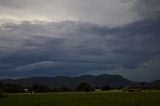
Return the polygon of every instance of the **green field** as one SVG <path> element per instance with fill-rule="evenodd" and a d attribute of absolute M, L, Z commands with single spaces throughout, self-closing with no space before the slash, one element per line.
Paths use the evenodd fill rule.
<path fill-rule="evenodd" d="M 136 93 L 118 92 L 100 92 L 94 93 L 94 92 L 92 93 L 44 93 L 26 94 L 11 94 L 6 97 L 1 97 L 0 100 L 0 106 L 160 106 L 160 92 L 144 92 Z"/>

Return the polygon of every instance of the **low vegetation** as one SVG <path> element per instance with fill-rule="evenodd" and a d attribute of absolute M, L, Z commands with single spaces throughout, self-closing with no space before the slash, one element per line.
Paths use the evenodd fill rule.
<path fill-rule="evenodd" d="M 77 86 L 79 87 L 73 89 L 64 87 L 60 88 L 55 88 L 51 89 L 44 85 L 34 84 L 30 87 L 26 87 L 14 84 L 0 84 L 0 106 L 160 106 L 160 92 L 159 90 L 155 91 L 152 90 L 147 88 L 141 90 L 143 91 L 139 92 L 137 92 L 137 88 L 130 87 L 130 88 L 125 89 L 122 87 L 117 88 L 113 88 L 109 86 L 99 87 L 94 88 L 92 87 L 88 84 L 84 82 Z M 138 91 L 142 88 L 145 88 L 143 87 L 138 87 Z M 128 92 L 131 90 L 133 92 Z"/>
<path fill-rule="evenodd" d="M 68 92 L 70 93 L 65 92 L 65 93 L 60 92 L 58 93 L 42 93 L 18 94 L 11 94 L 7 96 L 9 97 L 4 98 L 0 98 L 0 106 L 160 106 L 160 92 L 143 92 L 139 93 L 117 92 Z"/>

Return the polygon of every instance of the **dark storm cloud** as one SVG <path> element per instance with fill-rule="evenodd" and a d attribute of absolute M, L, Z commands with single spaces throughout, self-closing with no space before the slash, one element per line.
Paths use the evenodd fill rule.
<path fill-rule="evenodd" d="M 159 48 L 160 35 L 159 26 L 160 28 L 159 20 L 153 20 L 149 21 L 147 20 L 128 25 L 121 28 L 113 28 L 80 22 L 76 22 L 68 21 L 55 23 L 51 22 L 49 23 L 42 22 L 34 23 L 28 22 L 24 22 L 20 24 L 7 24 L 0 27 L 0 53 L 0 67 L 1 71 L 0 72 L 1 76 L 6 77 L 13 77 L 11 78 L 19 77 L 23 77 L 41 75 L 48 75 L 52 76 L 61 75 L 77 75 L 94 72 L 99 73 L 106 72 L 114 73 L 115 71 L 119 74 L 124 75 L 127 77 L 132 77 L 136 78 L 136 73 L 143 77 L 147 76 L 146 80 L 151 80 L 155 78 L 158 78 L 160 66 L 155 64 L 159 62 L 160 49 Z M 132 75 L 127 76 L 126 73 L 132 73 Z M 156 74 L 152 77 L 151 73 Z M 125 74 L 123 71 L 120 70 L 125 70 Z"/>
<path fill-rule="evenodd" d="M 0 78 L 14 78 L 32 76 L 47 75 L 45 76 L 68 75 L 95 74 L 108 73 L 123 75 L 134 80 L 148 80 L 159 79 L 160 69 L 159 62 L 160 64 L 160 35 L 160 1 L 158 0 L 85 0 L 44 0 L 46 1 L 38 0 L 0 0 Z M 7 22 L 12 19 L 13 23 Z M 73 20 L 71 21 L 63 21 L 65 20 Z M 38 21 L 32 21 L 34 20 L 40 20 Z M 46 20 L 45 22 L 41 20 Z"/>

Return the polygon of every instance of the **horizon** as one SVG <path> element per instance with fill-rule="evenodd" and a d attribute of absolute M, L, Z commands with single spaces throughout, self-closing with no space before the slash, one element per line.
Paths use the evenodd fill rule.
<path fill-rule="evenodd" d="M 126 80 L 134 82 L 141 82 L 150 83 L 156 81 L 160 81 L 160 79 L 150 80 L 152 81 L 138 80 L 130 80 L 124 77 L 124 76 L 112 74 L 106 74 L 92 75 L 87 74 L 85 75 L 71 76 L 67 76 L 63 75 L 61 76 L 36 76 L 22 77 L 17 78 L 13 77 L 15 78 L 10 78 L 0 79 L 0 81 L 7 80 L 19 80 L 24 79 L 37 78 L 56 78 L 61 77 L 74 78 L 82 77 L 86 76 L 84 77 L 88 76 L 97 77 L 106 75 L 105 76 L 107 75 L 112 76 L 119 76 L 125 79 Z"/>
<path fill-rule="evenodd" d="M 93 75 L 110 74 L 123 76 L 129 80 L 138 81 L 149 81 L 160 80 L 160 14 L 160 0 L 84 0 L 47 0 L 43 1 L 35 0 L 0 0 L 0 79 L 17 78 L 22 78 L 34 76 L 68 76 Z"/>

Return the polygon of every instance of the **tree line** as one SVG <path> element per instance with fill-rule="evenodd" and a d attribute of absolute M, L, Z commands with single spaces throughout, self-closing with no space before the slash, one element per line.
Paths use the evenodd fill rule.
<path fill-rule="evenodd" d="M 50 88 L 47 86 L 39 84 L 33 84 L 32 86 L 28 86 L 28 87 L 16 84 L 9 83 L 5 84 L 0 83 L 0 93 L 4 92 L 7 93 L 24 93 L 39 92 L 85 92 L 94 91 L 96 88 L 91 87 L 90 84 L 83 82 L 76 88 L 70 88 L 64 87 L 58 88 L 54 87 L 56 88 Z M 108 86 L 103 87 L 100 89 L 104 90 L 107 90 L 112 89 Z"/>
<path fill-rule="evenodd" d="M 85 82 L 81 82 L 79 86 L 76 87 L 78 88 L 70 88 L 64 87 L 58 88 L 54 87 L 56 88 L 50 88 L 47 86 L 39 84 L 33 84 L 32 86 L 28 86 L 28 87 L 16 84 L 9 83 L 5 84 L 0 83 L 0 96 L 1 96 L 5 93 L 25 93 L 40 92 L 86 92 L 95 91 L 95 89 L 101 89 L 99 90 L 104 91 L 114 89 L 122 89 L 125 87 L 120 87 L 114 88 L 107 85 L 102 87 L 91 87 L 91 85 Z M 153 89 L 158 89 L 156 88 L 155 88 Z"/>

